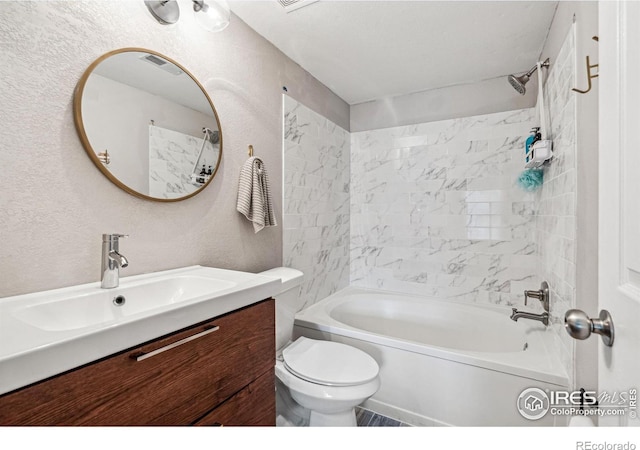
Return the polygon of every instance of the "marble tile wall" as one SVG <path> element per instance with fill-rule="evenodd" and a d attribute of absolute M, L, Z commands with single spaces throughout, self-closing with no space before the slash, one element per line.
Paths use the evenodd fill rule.
<path fill-rule="evenodd" d="M 349 194 L 349 132 L 284 94 L 284 146 L 283 259 L 284 265 L 301 270 L 305 275 L 302 287 L 302 309 L 349 285 L 349 217 L 350 213 Z"/>
<path fill-rule="evenodd" d="M 576 95 L 570 89 L 575 86 L 576 57 L 574 28 L 568 34 L 555 61 L 551 64 L 545 85 L 545 102 L 548 106 L 550 121 L 549 138 L 553 140 L 555 158 L 544 166 L 544 182 L 542 187 L 536 194 L 536 251 L 541 278 L 549 282 L 551 294 L 550 298 L 552 319 L 552 328 L 558 337 L 559 352 L 568 374 L 572 376 L 574 340 L 570 338 L 564 329 L 564 312 L 576 306 L 576 196 L 577 190 L 576 139 Z"/>
<path fill-rule="evenodd" d="M 534 108 L 355 133 L 351 141 L 351 285 L 382 289 L 460 301 L 509 305 L 521 303 L 523 290 L 539 286 L 535 236 L 535 195 L 522 190 L 514 183 L 523 168 L 524 143 L 534 123 Z"/>
<path fill-rule="evenodd" d="M 570 88 L 575 84 L 575 36 L 572 28 L 550 69 L 545 84 L 545 99 L 550 119 L 549 138 L 554 141 L 554 159 L 544 167 L 544 183 L 536 193 L 523 192 L 514 182 L 523 168 L 524 142 L 532 126 L 539 124 L 535 109 L 530 109 L 362 132 L 352 133 L 351 154 L 351 285 L 361 286 L 462 301 L 508 305 L 540 313 L 542 306 L 532 301 L 524 308 L 523 289 L 537 289 L 541 280 L 549 281 L 551 292 L 551 329 L 557 336 L 557 352 L 569 376 L 573 378 L 573 351 L 575 343 L 566 333 L 563 326 L 564 312 L 576 305 L 576 99 Z"/>
<path fill-rule="evenodd" d="M 149 125 L 149 196 L 157 198 L 173 198 L 182 196 L 192 192 L 199 187 L 194 185 L 189 177 L 203 144 L 203 139 L 153 125 Z M 218 159 L 219 146 L 205 140 L 205 146 L 199 161 L 197 174 L 204 164 L 207 170 L 211 164 L 213 170 Z"/>
<path fill-rule="evenodd" d="M 576 103 L 570 89 L 575 79 L 575 40 L 571 31 L 549 72 L 544 91 L 551 123 L 549 136 L 554 142 L 555 159 L 544 168 L 545 183 L 536 193 L 524 192 L 515 182 L 524 167 L 524 143 L 532 127 L 538 125 L 535 108 L 361 132 L 349 133 L 285 95 L 284 184 L 284 264 L 305 271 L 304 308 L 349 284 L 466 302 L 496 304 L 541 312 L 541 306 L 533 302 L 524 308 L 522 291 L 537 288 L 544 278 L 551 286 L 552 332 L 557 333 L 558 351 L 568 375 L 572 376 L 573 343 L 562 326 L 564 312 L 575 305 L 576 203 Z"/>

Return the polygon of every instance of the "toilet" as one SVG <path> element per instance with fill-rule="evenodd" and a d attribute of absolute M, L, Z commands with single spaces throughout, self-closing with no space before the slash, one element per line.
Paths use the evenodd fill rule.
<path fill-rule="evenodd" d="M 309 426 L 356 426 L 355 408 L 377 392 L 380 386 L 378 363 L 369 355 L 356 348 L 340 343 L 300 337 L 292 342 L 294 319 L 301 300 L 299 293 L 304 273 L 291 268 L 279 267 L 260 273 L 262 275 L 281 279 L 282 286 L 280 292 L 276 297 L 276 376 L 279 381 L 278 388 L 282 387 L 287 390 L 286 394 L 295 402 L 294 408 L 309 412 L 308 421 Z"/>

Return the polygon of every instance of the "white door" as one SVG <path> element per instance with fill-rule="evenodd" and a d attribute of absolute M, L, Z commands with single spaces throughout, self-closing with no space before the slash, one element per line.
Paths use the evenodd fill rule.
<path fill-rule="evenodd" d="M 630 1 L 613 2 L 602 1 L 599 7 L 599 89 L 600 128 L 599 149 L 599 308 L 609 310 L 614 323 L 615 339 L 612 348 L 599 343 L 599 393 L 626 393 L 632 397 L 626 401 L 627 412 L 623 415 L 600 417 L 599 426 L 628 425 L 640 425 L 637 415 L 640 409 L 633 401 L 634 390 L 640 390 L 640 2 Z M 593 317 L 597 317 L 598 311 L 585 311 Z M 589 339 L 600 339 L 596 334 Z"/>

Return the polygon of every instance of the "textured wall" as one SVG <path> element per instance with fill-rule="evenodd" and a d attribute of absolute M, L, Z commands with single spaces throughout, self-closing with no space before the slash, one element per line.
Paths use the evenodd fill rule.
<path fill-rule="evenodd" d="M 0 89 L 3 97 L 0 103 L 0 224 L 3 256 L 0 260 L 0 297 L 99 280 L 101 233 L 126 232 L 131 237 L 121 243 L 121 252 L 129 258 L 130 266 L 122 271 L 124 276 L 196 264 L 251 271 L 258 271 L 282 264 L 282 227 L 277 227 L 254 234 L 251 224 L 235 211 L 238 174 L 247 157 L 246 146 L 252 143 L 269 170 L 276 211 L 281 224 L 282 204 L 282 85 L 286 85 L 291 95 L 348 129 L 349 106 L 233 15 L 230 27 L 218 34 L 207 33 L 195 24 L 190 1 L 180 0 L 182 15 L 177 25 L 161 26 L 150 15 L 142 1 L 122 1 L 0 2 Z M 141 47 L 159 51 L 181 63 L 202 83 L 215 104 L 221 121 L 224 145 L 221 169 L 211 184 L 202 193 L 186 201 L 166 204 L 141 200 L 122 191 L 105 178 L 86 155 L 77 136 L 72 119 L 73 90 L 87 66 L 104 53 L 122 47 Z"/>
<path fill-rule="evenodd" d="M 301 291 L 303 299 L 300 307 L 306 307 L 349 285 L 349 234 L 350 230 L 349 179 L 350 137 L 348 132 L 329 120 L 289 97 L 284 95 L 284 200 L 283 235 L 284 243 L 283 258 L 286 265 L 303 271 L 305 276 Z"/>
<path fill-rule="evenodd" d="M 521 300 L 522 291 L 538 286 L 534 233 L 534 195 L 515 186 L 515 180 L 523 168 L 524 142 L 533 123 L 534 109 L 521 110 L 356 133 L 352 133 L 351 176 L 351 281 L 354 285 L 463 301 L 512 305 Z"/>

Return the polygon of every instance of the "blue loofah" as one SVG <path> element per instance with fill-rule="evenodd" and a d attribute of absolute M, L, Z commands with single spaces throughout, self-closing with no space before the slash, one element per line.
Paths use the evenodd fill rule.
<path fill-rule="evenodd" d="M 526 169 L 519 176 L 517 181 L 519 186 L 525 191 L 532 192 L 538 189 L 543 183 L 543 169 Z"/>

